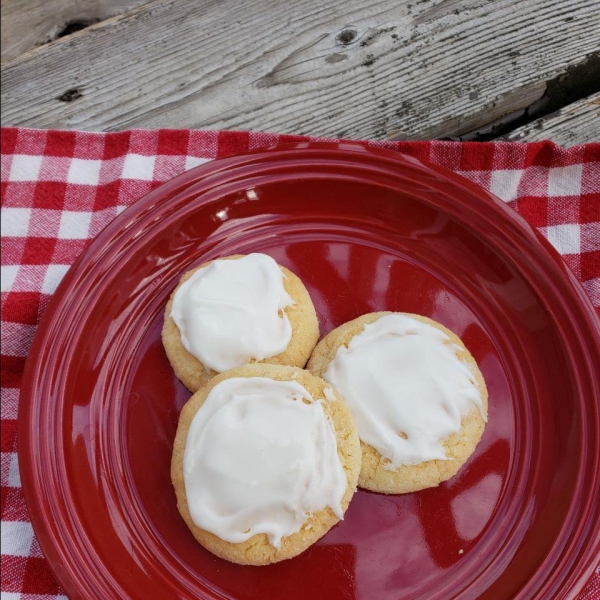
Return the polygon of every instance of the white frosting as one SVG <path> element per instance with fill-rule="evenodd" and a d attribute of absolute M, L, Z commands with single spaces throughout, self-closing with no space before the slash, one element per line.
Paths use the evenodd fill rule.
<path fill-rule="evenodd" d="M 271 545 L 280 548 L 281 538 L 299 531 L 309 515 L 329 506 L 339 518 L 344 518 L 341 502 L 347 488 L 347 480 L 338 455 L 335 433 L 320 401 L 313 402 L 310 393 L 296 381 L 283 382 L 259 377 L 226 379 L 213 388 L 192 421 L 186 442 L 183 467 L 185 489 L 191 517 L 196 525 L 228 542 L 240 543 L 259 533 L 266 534 Z M 308 405 L 302 398 L 312 401 Z"/>
<path fill-rule="evenodd" d="M 266 255 L 255 253 L 237 259 L 217 260 L 198 270 L 180 286 L 174 296 L 171 315 L 179 330 L 184 347 L 207 367 L 219 373 L 245 364 L 252 360 L 258 361 L 281 353 L 287 348 L 292 336 L 292 327 L 283 309 L 292 305 L 293 301 L 284 288 L 284 274 L 274 259 Z"/>
<path fill-rule="evenodd" d="M 413 465 L 433 459 L 447 459 L 441 442 L 451 434 L 460 431 L 461 420 L 474 406 L 478 407 L 484 419 L 482 400 L 473 372 L 456 354 L 461 348 L 452 342 L 448 336 L 434 326 L 401 314 L 389 314 L 364 327 L 363 331 L 351 340 L 347 347 L 341 346 L 325 372 L 324 379 L 336 387 L 343 397 L 354 415 L 360 439 L 375 448 L 381 455 L 390 460 L 386 467 L 392 469 L 402 465 Z"/>

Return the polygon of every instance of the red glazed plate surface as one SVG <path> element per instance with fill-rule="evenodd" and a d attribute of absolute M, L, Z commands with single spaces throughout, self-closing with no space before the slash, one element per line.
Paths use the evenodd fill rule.
<path fill-rule="evenodd" d="M 490 194 L 459 177 L 398 154 L 344 144 L 298 144 L 215 161 L 188 172 L 162 186 L 127 210 L 102 232 L 65 277 L 42 320 L 28 360 L 20 404 L 19 457 L 27 505 L 42 548 L 70 599 L 332 599 L 378 600 L 476 598 L 495 600 L 573 598 L 591 572 L 600 551 L 599 410 L 600 335 L 597 319 L 587 298 L 557 254 L 518 216 Z M 322 334 L 362 313 L 385 310 L 421 313 L 443 323 L 461 337 L 480 365 L 490 392 L 489 422 L 476 452 L 456 477 L 434 489 L 401 497 L 357 492 L 343 521 L 299 558 L 260 568 L 238 566 L 218 559 L 196 544 L 177 511 L 168 468 L 179 411 L 189 395 L 172 373 L 160 342 L 163 308 L 181 272 L 217 256 L 257 251 L 267 253 L 303 278 L 318 311 Z"/>

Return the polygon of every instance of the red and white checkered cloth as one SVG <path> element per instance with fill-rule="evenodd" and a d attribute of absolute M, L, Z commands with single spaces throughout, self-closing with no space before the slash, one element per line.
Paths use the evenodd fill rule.
<path fill-rule="evenodd" d="M 216 158 L 286 141 L 306 140 L 301 137 L 259 133 L 163 130 L 159 131 L 131 131 L 107 134 L 16 129 L 3 129 L 1 149 L 2 250 L 1 261 L 2 351 L 1 458 L 1 600 L 53 600 L 66 598 L 49 569 L 33 533 L 23 500 L 16 450 L 18 396 L 25 359 L 40 316 L 65 272 L 98 232 L 122 210 L 165 181 L 197 165 Z M 367 142 L 371 145 L 393 149 L 450 169 L 487 188 L 508 203 L 549 239 L 578 277 L 600 315 L 600 143 L 564 149 L 549 142 L 533 143 Z M 600 600 L 600 572 L 598 568 L 578 600 Z"/>

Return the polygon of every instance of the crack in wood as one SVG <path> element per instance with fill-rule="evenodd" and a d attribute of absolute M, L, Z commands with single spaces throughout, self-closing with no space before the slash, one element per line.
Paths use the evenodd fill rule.
<path fill-rule="evenodd" d="M 598 141 L 600 133 L 600 92 L 592 95 L 571 104 L 553 113 L 514 130 L 500 139 L 508 141 L 538 141 L 546 139 L 560 140 L 560 144 L 565 147 Z"/>
<path fill-rule="evenodd" d="M 524 108 L 505 115 L 483 126 L 459 136 L 441 138 L 447 140 L 470 141 L 489 141 L 505 136 L 510 132 L 540 119 L 600 91 L 600 50 L 588 55 L 585 60 L 575 65 L 568 66 L 564 72 L 547 81 L 545 93 L 540 98 Z"/>
<path fill-rule="evenodd" d="M 80 19 L 78 20 L 72 20 L 68 22 L 58 31 L 56 35 L 49 40 L 49 41 L 70 35 L 71 34 L 82 30 L 96 23 L 100 22 L 100 19 Z"/>

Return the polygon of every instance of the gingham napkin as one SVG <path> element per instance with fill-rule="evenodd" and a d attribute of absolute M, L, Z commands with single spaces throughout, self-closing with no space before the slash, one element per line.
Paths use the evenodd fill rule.
<path fill-rule="evenodd" d="M 94 133 L 3 129 L 1 150 L 2 248 L 1 263 L 2 351 L 1 458 L 1 600 L 54 600 L 66 598 L 43 557 L 29 521 L 23 499 L 16 452 L 16 432 L 19 389 L 26 356 L 40 316 L 65 272 L 96 234 L 120 212 L 164 181 L 208 160 L 282 142 L 308 139 L 299 137 L 259 133 L 162 130 L 100 134 Z M 566 150 L 549 142 L 534 143 L 364 142 L 371 145 L 393 149 L 450 169 L 492 191 L 540 230 L 557 249 L 583 285 L 600 315 L 600 142 Z M 600 600 L 600 572 L 598 568 L 578 600 Z"/>

